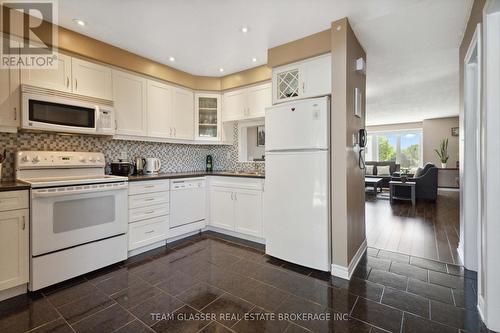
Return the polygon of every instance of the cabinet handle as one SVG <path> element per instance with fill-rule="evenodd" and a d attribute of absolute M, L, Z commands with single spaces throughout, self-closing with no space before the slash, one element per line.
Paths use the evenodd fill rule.
<path fill-rule="evenodd" d="M 78 88 L 78 82 L 76 77 L 75 80 L 75 92 Z"/>
<path fill-rule="evenodd" d="M 156 199 L 153 198 L 148 198 L 144 199 L 144 201 L 152 201 Z"/>
<path fill-rule="evenodd" d="M 151 214 L 155 212 L 153 211 L 147 211 L 149 212 L 145 212 L 145 214 Z"/>
<path fill-rule="evenodd" d="M 302 86 L 303 93 L 305 93 L 305 81 L 304 83 L 303 81 Z"/>
<path fill-rule="evenodd" d="M 69 86 L 69 82 L 70 84 L 69 80 L 69 76 L 67 76 L 66 85 L 68 88 Z"/>
<path fill-rule="evenodd" d="M 154 232 L 154 230 L 150 230 L 150 231 L 145 232 L 145 234 L 150 234 Z"/>
<path fill-rule="evenodd" d="M 174 137 L 176 137 L 176 128 L 172 129 L 174 130 Z"/>
<path fill-rule="evenodd" d="M 144 188 L 153 188 L 156 186 L 152 185 L 146 185 L 148 186 L 144 186 Z"/>
<path fill-rule="evenodd" d="M 117 121 L 115 118 L 115 132 L 117 129 Z"/>
<path fill-rule="evenodd" d="M 12 108 L 14 109 L 14 120 L 17 120 L 17 107 Z"/>
<path fill-rule="evenodd" d="M 237 201 L 237 195 L 238 194 L 234 193 L 234 200 Z"/>
<path fill-rule="evenodd" d="M 23 218 L 22 230 L 25 230 L 26 226 L 25 217 L 24 215 Z"/>

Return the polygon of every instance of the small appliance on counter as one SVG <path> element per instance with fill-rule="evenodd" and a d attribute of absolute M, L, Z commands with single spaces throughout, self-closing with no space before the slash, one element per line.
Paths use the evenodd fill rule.
<path fill-rule="evenodd" d="M 212 172 L 213 170 L 213 160 L 211 155 L 207 155 L 206 158 L 206 172 Z"/>
<path fill-rule="evenodd" d="M 145 158 L 145 173 L 148 174 L 157 174 L 159 171 L 161 167 L 161 161 L 157 158 Z"/>
<path fill-rule="evenodd" d="M 135 174 L 140 175 L 144 173 L 144 171 L 146 163 L 146 159 L 141 157 L 136 157 L 135 162 Z"/>
<path fill-rule="evenodd" d="M 118 162 L 111 162 L 111 174 L 113 175 L 124 176 L 128 176 L 133 174 L 134 170 L 134 164 L 130 162 L 126 161 L 124 161 L 120 159 Z"/>

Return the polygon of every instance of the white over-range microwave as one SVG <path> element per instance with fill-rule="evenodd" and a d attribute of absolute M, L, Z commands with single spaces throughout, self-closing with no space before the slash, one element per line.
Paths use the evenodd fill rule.
<path fill-rule="evenodd" d="M 113 105 L 112 101 L 105 100 L 31 86 L 23 85 L 21 89 L 21 128 L 26 130 L 47 131 L 66 133 L 101 135 L 113 135 L 115 130 L 115 119 Z"/>

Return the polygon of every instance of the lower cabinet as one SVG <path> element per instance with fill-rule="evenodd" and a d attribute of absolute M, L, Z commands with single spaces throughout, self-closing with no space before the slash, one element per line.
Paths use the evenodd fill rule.
<path fill-rule="evenodd" d="M 132 251 L 167 239 L 169 231 L 169 205 L 170 199 L 169 184 L 169 180 L 151 180 L 147 181 L 131 182 L 129 185 L 129 224 L 128 236 L 129 242 L 128 250 Z"/>
<path fill-rule="evenodd" d="M 262 181 L 254 179 L 236 180 L 220 181 L 216 180 L 211 183 L 210 190 L 210 225 L 215 227 L 232 231 L 239 233 L 256 237 L 263 237 L 263 200 Z"/>
<path fill-rule="evenodd" d="M 7 201 L 12 198 L 11 202 L 15 201 L 14 199 L 22 196 L 25 200 L 20 200 L 16 205 L 15 209 L 2 211 L 3 205 L 0 205 L 0 291 L 21 285 L 29 281 L 29 222 L 28 195 L 28 191 L 14 191 L 10 192 L 0 192 L 0 203 Z"/>

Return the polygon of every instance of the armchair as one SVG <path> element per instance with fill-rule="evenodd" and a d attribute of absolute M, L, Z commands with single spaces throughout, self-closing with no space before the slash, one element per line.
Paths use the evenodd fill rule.
<path fill-rule="evenodd" d="M 416 198 L 435 201 L 437 199 L 438 179 L 438 168 L 433 164 L 427 163 L 421 171 L 417 174 L 411 177 L 406 181 L 416 182 Z M 400 180 L 400 177 L 393 177 L 393 180 Z"/>

